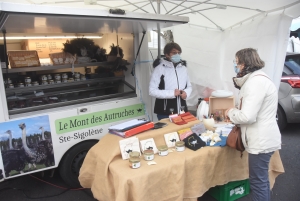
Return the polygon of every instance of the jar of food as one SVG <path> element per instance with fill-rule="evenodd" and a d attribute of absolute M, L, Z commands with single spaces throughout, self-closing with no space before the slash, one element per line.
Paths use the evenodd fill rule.
<path fill-rule="evenodd" d="M 7 84 L 11 84 L 12 82 L 10 78 L 7 78 Z"/>
<path fill-rule="evenodd" d="M 18 83 L 18 87 L 20 88 L 24 87 L 24 84 L 22 83 Z"/>
<path fill-rule="evenodd" d="M 185 150 L 185 145 L 184 141 L 177 141 L 175 144 L 176 151 L 181 152 Z"/>
<path fill-rule="evenodd" d="M 55 80 L 61 80 L 61 75 L 59 74 L 55 74 L 54 77 Z"/>
<path fill-rule="evenodd" d="M 42 75 L 40 78 L 41 81 L 47 81 L 47 76 L 46 75 Z"/>
<path fill-rule="evenodd" d="M 145 150 L 144 153 L 144 158 L 146 161 L 150 161 L 154 159 L 154 151 L 152 150 Z"/>
<path fill-rule="evenodd" d="M 51 78 L 51 80 L 48 80 L 49 85 L 50 84 L 54 84 L 54 82 Z"/>
<path fill-rule="evenodd" d="M 75 81 L 80 81 L 80 78 L 75 78 Z"/>
<path fill-rule="evenodd" d="M 52 75 L 50 74 L 47 75 L 47 80 L 52 80 Z"/>
<path fill-rule="evenodd" d="M 26 82 L 25 85 L 27 87 L 32 86 L 31 82 Z"/>
<path fill-rule="evenodd" d="M 42 80 L 41 84 L 43 85 L 47 85 L 48 84 L 47 80 Z"/>
<path fill-rule="evenodd" d="M 40 84 L 36 81 L 34 81 L 33 83 L 32 81 L 32 86 L 38 86 Z"/>
<path fill-rule="evenodd" d="M 140 156 L 140 152 L 136 151 L 132 151 L 134 152 L 130 152 L 129 155 L 130 158 L 135 157 L 139 157 Z"/>
<path fill-rule="evenodd" d="M 140 165 L 140 158 L 136 157 L 133 157 L 129 158 L 129 165 L 132 169 L 136 169 L 140 167 L 141 163 Z"/>
<path fill-rule="evenodd" d="M 74 78 L 80 78 L 80 73 L 79 72 L 75 72 L 74 74 Z"/>
<path fill-rule="evenodd" d="M 81 75 L 80 79 L 82 80 L 86 80 L 86 79 L 85 75 Z"/>
<path fill-rule="evenodd" d="M 69 82 L 73 82 L 75 80 L 73 78 L 69 78 L 68 81 Z"/>
<path fill-rule="evenodd" d="M 14 85 L 12 84 L 8 84 L 8 88 L 14 88 Z"/>
<path fill-rule="evenodd" d="M 168 147 L 165 145 L 160 145 L 162 146 L 158 146 L 158 153 L 160 156 L 164 156 L 168 155 Z"/>
<path fill-rule="evenodd" d="M 69 81 L 68 80 L 67 78 L 62 78 L 62 82 L 64 83 Z"/>
<path fill-rule="evenodd" d="M 68 77 L 67 73 L 63 73 L 61 76 L 61 78 L 65 78 L 68 79 Z"/>
<path fill-rule="evenodd" d="M 55 80 L 55 83 L 61 83 L 61 80 Z"/>
<path fill-rule="evenodd" d="M 31 78 L 29 77 L 25 77 L 25 83 L 31 83 Z"/>

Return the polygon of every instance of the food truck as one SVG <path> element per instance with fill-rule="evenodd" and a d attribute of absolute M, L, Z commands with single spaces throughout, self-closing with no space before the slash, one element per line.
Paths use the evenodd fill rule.
<path fill-rule="evenodd" d="M 133 119 L 140 118 L 148 118 L 151 105 L 147 94 L 150 72 L 150 68 L 143 68 L 145 61 L 149 62 L 148 51 L 147 31 L 156 30 L 158 26 L 164 28 L 188 22 L 188 17 L 170 16 L 154 14 L 122 13 L 113 14 L 107 11 L 84 8 L 66 8 L 43 5 L 24 5 L 2 2 L 0 6 L 0 25 L 3 37 L 0 77 L 0 174 L 1 181 L 12 178 L 40 171 L 57 168 L 65 182 L 71 186 L 78 185 L 78 176 L 81 165 L 88 150 L 100 140 L 108 131 L 109 126 Z M 88 45 L 75 50 L 73 54 L 62 50 L 66 50 L 68 45 L 72 44 L 72 40 L 88 43 L 97 49 L 93 52 Z M 116 55 L 111 54 L 112 50 L 118 50 Z"/>

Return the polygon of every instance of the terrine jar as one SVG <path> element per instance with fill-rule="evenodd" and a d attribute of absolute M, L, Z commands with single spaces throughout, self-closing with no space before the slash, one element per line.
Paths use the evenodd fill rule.
<path fill-rule="evenodd" d="M 144 158 L 146 161 L 150 161 L 154 159 L 154 151 L 152 150 L 145 150 L 144 153 Z"/>
<path fill-rule="evenodd" d="M 139 157 L 132 157 L 130 158 L 129 159 L 129 165 L 132 169 L 136 169 L 140 167 L 141 166 L 140 159 Z"/>
<path fill-rule="evenodd" d="M 185 143 L 182 141 L 178 141 L 175 143 L 176 151 L 181 152 L 185 150 Z"/>
<path fill-rule="evenodd" d="M 158 153 L 160 156 L 164 156 L 168 155 L 168 147 L 165 145 L 160 145 L 162 146 L 158 146 Z"/>

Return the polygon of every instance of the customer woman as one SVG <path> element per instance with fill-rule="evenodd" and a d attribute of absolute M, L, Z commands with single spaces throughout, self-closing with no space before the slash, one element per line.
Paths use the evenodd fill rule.
<path fill-rule="evenodd" d="M 186 99 L 190 96 L 192 89 L 187 72 L 187 69 L 185 65 L 185 62 L 181 60 L 180 54 L 182 53 L 181 47 L 176 43 L 168 43 L 164 48 L 164 52 L 165 58 L 157 60 L 153 63 L 154 70 L 151 76 L 149 87 L 149 95 L 156 98 L 155 102 L 154 111 L 157 115 L 158 120 L 165 118 L 168 118 L 170 114 L 180 113 L 180 111 L 187 111 Z"/>
<path fill-rule="evenodd" d="M 268 174 L 269 161 L 274 151 L 281 149 L 281 135 L 276 120 L 276 114 L 278 102 L 278 93 L 276 87 L 267 75 L 261 70 L 264 66 L 264 62 L 260 58 L 256 50 L 251 48 L 247 48 L 238 51 L 235 56 L 234 69 L 237 74 L 237 76 L 233 78 L 234 86 L 240 90 L 240 105 L 241 109 L 232 108 L 227 110 L 225 113 L 234 124 L 239 124 L 242 132 L 242 140 L 249 157 L 249 177 L 252 196 L 252 200 L 257 201 L 270 201 L 270 190 Z"/>

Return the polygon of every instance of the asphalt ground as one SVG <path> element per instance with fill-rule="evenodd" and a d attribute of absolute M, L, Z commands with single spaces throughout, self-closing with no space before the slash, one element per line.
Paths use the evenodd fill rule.
<path fill-rule="evenodd" d="M 95 201 L 91 192 L 89 189 L 69 189 L 60 177 L 57 171 L 55 169 L 53 177 L 51 177 L 51 171 L 45 171 L 43 175 L 40 173 L 18 177 L 14 179 L 10 179 L 0 183 L 0 201 L 30 201 L 34 200 L 43 201 L 74 201 L 78 200 L 83 201 Z M 281 158 L 285 169 L 285 173 L 278 176 L 271 194 L 272 201 L 300 201 L 300 128 L 300 124 L 289 124 L 286 129 L 282 133 L 282 148 L 280 151 Z M 216 201 L 206 192 L 202 197 L 198 198 L 198 201 Z M 251 201 L 251 196 L 248 195 L 238 199 L 240 201 Z"/>

